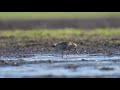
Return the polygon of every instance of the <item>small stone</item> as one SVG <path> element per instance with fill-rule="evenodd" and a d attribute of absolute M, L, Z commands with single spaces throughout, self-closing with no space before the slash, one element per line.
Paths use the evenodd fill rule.
<path fill-rule="evenodd" d="M 52 60 L 48 60 L 47 59 L 48 63 L 53 63 L 53 61 Z"/>
<path fill-rule="evenodd" d="M 110 67 L 103 67 L 98 70 L 108 71 L 113 70 L 115 69 L 111 67 Z"/>
<path fill-rule="evenodd" d="M 79 66 L 73 64 L 69 64 L 68 66 L 67 64 L 67 68 L 71 69 L 75 69 Z"/>
<path fill-rule="evenodd" d="M 80 61 L 88 61 L 84 59 L 83 59 Z"/>

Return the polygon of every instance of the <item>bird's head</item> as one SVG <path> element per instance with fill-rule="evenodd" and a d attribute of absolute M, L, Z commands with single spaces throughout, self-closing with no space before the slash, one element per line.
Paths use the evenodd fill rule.
<path fill-rule="evenodd" d="M 50 46 L 54 48 L 55 47 L 56 47 L 57 44 L 55 43 Z"/>
<path fill-rule="evenodd" d="M 72 50 L 75 49 L 73 50 L 77 49 L 77 44 L 73 43 L 71 43 L 68 48 L 70 50 Z"/>

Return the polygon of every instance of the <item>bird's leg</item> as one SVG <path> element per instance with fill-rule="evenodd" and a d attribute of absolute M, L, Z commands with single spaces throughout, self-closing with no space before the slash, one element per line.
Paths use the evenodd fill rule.
<path fill-rule="evenodd" d="M 67 51 L 65 51 L 66 57 L 67 59 Z"/>
<path fill-rule="evenodd" d="M 68 53 L 66 50 L 66 56 L 67 58 Z"/>
<path fill-rule="evenodd" d="M 69 54 L 69 49 L 66 54 L 67 57 Z"/>

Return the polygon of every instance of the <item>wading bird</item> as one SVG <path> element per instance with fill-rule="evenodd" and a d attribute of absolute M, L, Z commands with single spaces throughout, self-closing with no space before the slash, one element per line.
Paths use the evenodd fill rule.
<path fill-rule="evenodd" d="M 56 43 L 52 45 L 51 46 L 58 49 L 62 51 L 62 59 L 63 57 L 64 51 L 68 51 L 73 50 L 78 54 L 79 54 L 77 50 L 77 44 L 70 42 L 59 42 L 61 43 Z"/>

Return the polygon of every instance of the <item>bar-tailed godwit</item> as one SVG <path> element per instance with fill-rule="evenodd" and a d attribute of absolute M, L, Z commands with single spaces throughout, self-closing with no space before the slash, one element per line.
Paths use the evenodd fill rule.
<path fill-rule="evenodd" d="M 62 58 L 63 56 L 63 52 L 66 51 L 75 50 L 77 54 L 79 54 L 77 50 L 77 44 L 76 43 L 68 42 L 59 42 L 61 43 L 56 43 L 52 45 L 51 46 L 58 49 L 62 51 Z"/>

